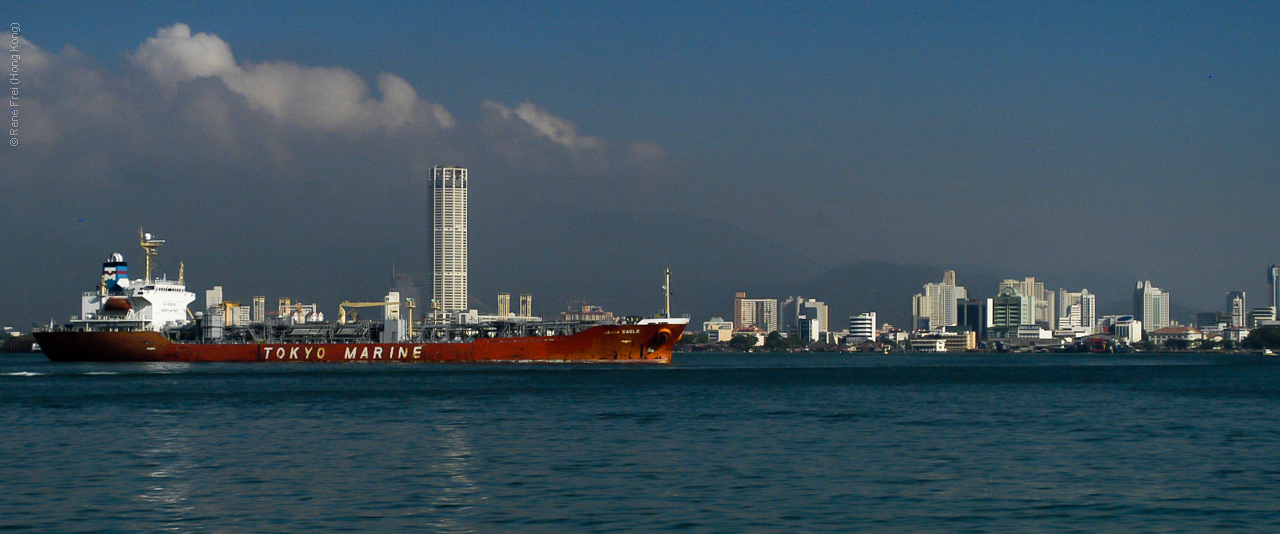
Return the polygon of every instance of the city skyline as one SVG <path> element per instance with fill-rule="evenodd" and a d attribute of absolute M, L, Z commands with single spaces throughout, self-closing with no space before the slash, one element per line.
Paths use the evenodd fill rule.
<path fill-rule="evenodd" d="M 1192 310 L 1217 309 L 1226 290 L 1268 295 L 1258 269 L 1280 259 L 1276 139 L 1280 125 L 1280 30 L 1278 5 L 931 3 L 610 5 L 381 3 L 371 7 L 321 1 L 302 8 L 277 3 L 115 6 L 17 1 L 9 10 L 12 79 L 13 145 L 0 150 L 0 216 L 11 279 L 0 307 L 0 325 L 22 327 L 70 315 L 76 290 L 101 257 L 116 251 L 136 259 L 129 236 L 141 225 L 172 238 L 161 265 L 172 274 L 181 260 L 195 289 L 223 286 L 230 296 L 287 295 L 326 306 L 380 296 L 392 267 L 424 281 L 432 270 L 429 177 L 435 164 L 456 164 L 486 178 L 471 187 L 469 308 L 488 307 L 500 290 L 534 294 L 550 310 L 579 299 L 638 314 L 658 310 L 660 299 L 647 283 L 668 264 L 676 274 L 675 313 L 724 314 L 723 296 L 744 288 L 753 294 L 812 295 L 833 307 L 852 306 L 806 289 L 845 268 L 873 262 L 995 271 L 1003 278 L 1153 280 Z M 1128 298 L 1108 289 L 1099 305 Z"/>

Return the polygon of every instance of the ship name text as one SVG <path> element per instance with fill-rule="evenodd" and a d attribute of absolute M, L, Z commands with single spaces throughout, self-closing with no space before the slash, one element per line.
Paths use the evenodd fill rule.
<path fill-rule="evenodd" d="M 360 344 L 354 344 L 349 346 L 342 347 L 342 360 L 368 360 L 389 359 L 400 360 L 421 359 L 423 355 L 423 346 L 391 346 Z M 327 355 L 326 346 L 292 345 L 290 346 L 262 346 L 263 360 L 325 360 Z"/>

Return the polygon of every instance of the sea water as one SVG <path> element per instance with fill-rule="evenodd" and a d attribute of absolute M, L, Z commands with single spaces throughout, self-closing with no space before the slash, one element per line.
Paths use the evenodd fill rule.
<path fill-rule="evenodd" d="M 154 364 L 58 364 L 36 356 L 0 357 L 0 532 L 535 532 L 1245 532 L 1280 531 L 1280 358 L 1212 355 L 677 355 L 672 365 Z"/>

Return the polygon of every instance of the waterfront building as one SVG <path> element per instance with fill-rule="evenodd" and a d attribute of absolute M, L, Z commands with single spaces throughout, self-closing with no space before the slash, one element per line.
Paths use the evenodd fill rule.
<path fill-rule="evenodd" d="M 774 299 L 748 299 L 745 292 L 739 292 L 735 294 L 733 320 L 736 331 L 753 327 L 767 333 L 778 331 L 778 301 Z"/>
<path fill-rule="evenodd" d="M 1260 307 L 1253 310 L 1250 314 L 1250 327 L 1255 328 L 1269 325 L 1277 321 L 1277 309 L 1274 307 Z"/>
<path fill-rule="evenodd" d="M 964 326 L 976 334 L 979 339 L 985 339 L 988 334 L 988 330 L 992 325 L 992 314 L 993 298 L 985 299 L 965 299 L 960 302 L 958 311 L 960 316 L 958 326 Z"/>
<path fill-rule="evenodd" d="M 912 337 L 909 341 L 909 346 L 913 352 L 929 353 L 942 352 L 963 352 L 976 349 L 977 345 L 976 335 L 973 331 L 957 332 L 940 331 L 939 330 Z"/>
<path fill-rule="evenodd" d="M 714 342 L 728 342 L 733 336 L 734 325 L 732 321 L 727 321 L 720 317 L 714 317 L 703 323 L 703 331 L 708 334 L 709 341 Z"/>
<path fill-rule="evenodd" d="M 755 346 L 759 347 L 764 345 L 765 342 L 769 333 L 753 326 L 744 328 L 732 330 L 730 340 L 734 337 L 744 335 L 756 338 L 756 342 Z"/>
<path fill-rule="evenodd" d="M 1016 336 L 1011 336 L 1020 339 L 1053 339 L 1053 331 L 1043 328 L 1037 324 L 1025 324 L 1019 326 L 1016 331 Z"/>
<path fill-rule="evenodd" d="M 1096 313 L 1096 296 L 1084 288 L 1079 292 L 1069 292 L 1060 288 L 1057 297 L 1058 312 L 1057 329 L 1079 331 L 1080 327 L 1087 329 L 1087 333 L 1091 333 L 1097 324 Z"/>
<path fill-rule="evenodd" d="M 1202 332 L 1206 332 L 1214 330 L 1222 330 L 1230 325 L 1231 318 L 1229 314 L 1222 312 L 1201 312 L 1196 314 L 1195 324 L 1195 328 Z"/>
<path fill-rule="evenodd" d="M 849 332 L 850 342 L 856 344 L 866 341 L 875 341 L 876 337 L 876 326 L 877 316 L 876 312 L 866 312 L 849 318 Z"/>
<path fill-rule="evenodd" d="M 958 301 L 968 298 L 966 288 L 955 285 L 955 271 L 949 270 L 943 273 L 943 281 L 939 283 L 930 283 L 923 286 L 925 292 L 916 294 L 913 298 L 913 330 L 924 328 L 934 330 L 959 324 Z"/>
<path fill-rule="evenodd" d="M 433 170 L 432 180 L 433 196 L 433 227 L 432 314 L 442 313 L 448 316 L 466 311 L 468 306 L 468 180 L 466 168 L 453 166 L 435 166 Z"/>
<path fill-rule="evenodd" d="M 1224 341 L 1228 341 L 1237 345 L 1243 341 L 1247 337 L 1251 329 L 1238 327 L 1232 327 L 1224 330 L 1221 335 Z"/>
<path fill-rule="evenodd" d="M 829 320 L 829 307 L 824 303 L 815 299 L 806 299 L 801 303 L 800 310 L 800 317 L 809 321 L 808 329 L 814 333 L 807 337 L 816 337 L 820 333 L 831 330 L 831 326 Z M 816 325 L 812 322 L 816 320 Z"/>
<path fill-rule="evenodd" d="M 1133 298 L 1133 314 L 1137 320 L 1141 321 L 1146 332 L 1152 332 L 1172 325 L 1170 314 L 1170 294 L 1154 286 L 1149 280 L 1137 282 Z"/>
<path fill-rule="evenodd" d="M 778 306 L 779 327 L 778 331 L 789 336 L 798 336 L 799 332 L 798 324 L 801 313 L 800 307 L 804 300 L 803 296 L 790 296 L 785 299 L 782 299 Z"/>
<path fill-rule="evenodd" d="M 1007 287 L 1017 288 L 1019 294 L 1033 299 L 1032 303 L 1034 315 L 1034 323 L 1046 328 L 1051 328 L 1055 325 L 1057 312 L 1055 301 L 1055 295 L 1053 291 L 1046 291 L 1043 282 L 1037 282 L 1034 277 L 1025 277 L 1024 280 L 1008 279 L 1003 280 L 998 288 L 998 292 Z"/>
<path fill-rule="evenodd" d="M 1246 294 L 1244 291 L 1232 291 L 1227 293 L 1225 310 L 1229 318 L 1229 324 L 1233 327 L 1248 327 L 1248 312 Z"/>
<path fill-rule="evenodd" d="M 1133 316 L 1120 316 L 1111 324 L 1110 329 L 1113 336 L 1117 343 L 1126 344 L 1133 344 L 1141 342 L 1143 338 L 1144 327 L 1141 321 L 1135 320 Z"/>
<path fill-rule="evenodd" d="M 1196 328 L 1184 326 L 1169 326 L 1151 332 L 1149 337 L 1151 341 L 1157 345 L 1164 345 L 1171 341 L 1181 341 L 1189 343 L 1200 341 L 1204 339 L 1203 333 Z"/>
<path fill-rule="evenodd" d="M 1006 286 L 1001 289 L 999 295 L 992 300 L 991 317 L 991 326 L 988 330 L 989 338 L 1016 338 L 1020 327 L 1024 325 L 1035 325 L 1034 300 L 1031 296 L 1021 294 L 1018 287 Z"/>
<path fill-rule="evenodd" d="M 798 318 L 798 338 L 806 341 L 810 343 L 818 342 L 826 328 L 818 318 L 813 318 L 803 315 Z"/>
<path fill-rule="evenodd" d="M 1280 307 L 1280 265 L 1273 264 L 1268 268 L 1267 275 L 1269 290 L 1270 307 L 1275 308 Z"/>

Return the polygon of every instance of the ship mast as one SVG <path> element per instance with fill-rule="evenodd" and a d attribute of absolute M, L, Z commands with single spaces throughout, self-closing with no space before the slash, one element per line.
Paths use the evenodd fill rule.
<path fill-rule="evenodd" d="M 140 241 L 140 246 L 144 249 L 145 261 L 145 269 L 144 284 L 152 284 L 152 257 L 158 254 L 158 248 L 164 244 L 165 240 L 154 239 L 152 234 L 143 232 L 141 228 L 139 229 Z"/>
<path fill-rule="evenodd" d="M 665 297 L 665 312 L 666 318 L 671 319 L 671 294 L 670 281 L 671 271 L 668 266 L 665 270 L 665 282 L 663 286 Z"/>

